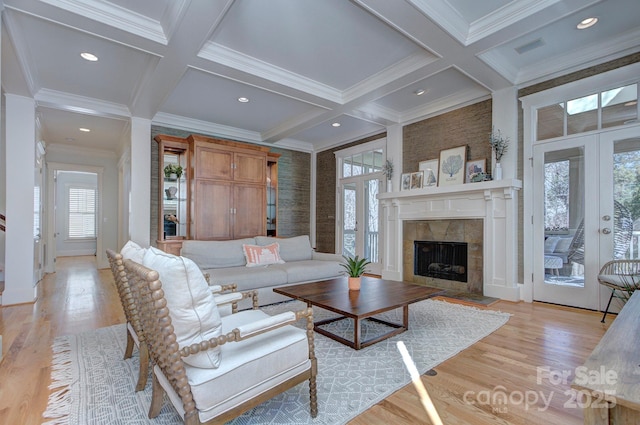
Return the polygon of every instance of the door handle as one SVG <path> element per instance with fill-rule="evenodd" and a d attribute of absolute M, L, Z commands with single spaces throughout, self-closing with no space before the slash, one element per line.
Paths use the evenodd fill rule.
<path fill-rule="evenodd" d="M 609 228 L 603 228 L 602 231 L 603 234 L 609 234 L 611 233 L 611 229 Z"/>

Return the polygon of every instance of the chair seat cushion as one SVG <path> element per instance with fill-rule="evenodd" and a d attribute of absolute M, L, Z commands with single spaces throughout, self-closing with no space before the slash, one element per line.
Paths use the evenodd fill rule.
<path fill-rule="evenodd" d="M 625 275 L 611 274 L 613 275 L 600 274 L 597 279 L 603 284 L 610 286 L 616 286 L 622 289 L 632 286 L 636 286 L 637 287 L 640 282 L 640 275 Z"/>
<path fill-rule="evenodd" d="M 292 377 L 310 368 L 308 345 L 305 331 L 293 326 L 286 326 L 239 342 L 229 343 L 222 345 L 222 361 L 217 369 L 207 369 L 185 366 L 196 406 L 200 412 L 200 420 L 203 422 L 240 404 Z M 247 310 L 222 318 L 222 330 L 224 334 L 243 324 L 251 323 L 270 316 L 259 310 Z"/>

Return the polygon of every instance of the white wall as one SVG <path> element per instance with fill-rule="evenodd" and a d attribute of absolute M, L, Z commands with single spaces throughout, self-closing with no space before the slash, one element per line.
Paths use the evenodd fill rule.
<path fill-rule="evenodd" d="M 68 205 L 69 199 L 68 194 L 68 190 L 71 185 L 80 186 L 97 190 L 97 174 L 67 172 L 59 172 L 56 183 L 56 226 L 55 230 L 58 234 L 56 238 L 56 256 L 94 255 L 96 252 L 96 239 L 88 240 L 70 240 L 67 238 L 68 232 Z"/>
<path fill-rule="evenodd" d="M 67 149 L 54 145 L 49 145 L 46 156 L 47 163 L 67 164 L 80 167 L 102 167 L 102 190 L 101 197 L 102 201 L 99 205 L 102 219 L 97 223 L 102 232 L 102 248 L 98 247 L 97 260 L 99 268 L 108 268 L 108 261 L 104 251 L 108 248 L 118 250 L 118 174 L 117 159 L 115 155 L 108 152 L 73 149 Z"/>

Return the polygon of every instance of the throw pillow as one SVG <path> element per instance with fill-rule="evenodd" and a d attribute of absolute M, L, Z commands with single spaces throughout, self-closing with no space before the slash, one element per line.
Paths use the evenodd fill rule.
<path fill-rule="evenodd" d="M 561 238 L 560 238 L 555 248 L 554 252 L 559 253 L 563 253 L 568 251 L 573 239 L 572 237 L 563 237 Z"/>
<path fill-rule="evenodd" d="M 133 241 L 129 240 L 123 247 L 120 253 L 124 259 L 129 259 L 140 264 L 142 263 L 144 255 L 146 250 Z"/>
<path fill-rule="evenodd" d="M 243 248 L 246 259 L 246 267 L 251 267 L 264 266 L 272 264 L 280 264 L 284 263 L 279 254 L 279 243 L 274 243 L 269 245 L 263 246 L 243 244 Z"/>
<path fill-rule="evenodd" d="M 554 236 L 550 236 L 545 239 L 544 246 L 544 252 L 547 253 L 553 253 L 559 240 L 559 237 Z"/>
<path fill-rule="evenodd" d="M 180 349 L 222 335 L 221 318 L 214 298 L 204 277 L 198 266 L 188 258 L 175 256 L 150 247 L 145 254 L 143 260 L 143 265 L 158 272 L 169 310 L 172 323 Z M 217 368 L 220 363 L 220 346 L 183 358 L 184 362 L 192 366 L 203 368 Z"/>
<path fill-rule="evenodd" d="M 286 262 L 296 261 L 311 260 L 313 255 L 313 250 L 311 246 L 309 236 L 306 235 L 287 238 L 277 238 L 261 236 L 256 236 L 256 244 L 262 246 L 268 245 L 277 241 L 279 245 L 281 258 Z"/>

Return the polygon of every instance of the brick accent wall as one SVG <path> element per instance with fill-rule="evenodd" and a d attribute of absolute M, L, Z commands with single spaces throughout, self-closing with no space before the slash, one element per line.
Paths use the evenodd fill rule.
<path fill-rule="evenodd" d="M 285 237 L 310 234 L 310 185 L 311 177 L 310 173 L 311 155 L 307 153 L 277 148 L 272 148 L 271 151 L 281 155 L 278 162 L 278 200 L 277 223 L 277 235 Z M 151 126 L 151 209 L 150 226 L 151 244 L 155 246 L 158 235 L 158 202 L 156 194 L 158 190 L 158 144 L 152 139 L 159 134 L 165 134 L 183 138 L 193 134 L 201 133 L 158 126 Z M 217 136 L 202 134 L 209 137 L 223 138 Z"/>
<path fill-rule="evenodd" d="M 492 151 L 488 142 L 492 127 L 492 100 L 487 100 L 421 121 L 403 127 L 403 156 L 402 173 L 418 171 L 420 161 L 438 159 L 441 150 L 464 145 L 468 145 L 467 160 L 476 160 L 486 158 L 487 172 L 491 172 L 490 167 Z"/>
<path fill-rule="evenodd" d="M 316 190 L 316 250 L 319 252 L 327 252 L 334 253 L 336 249 L 335 233 L 336 217 L 336 160 L 334 152 L 343 149 L 386 137 L 386 132 L 380 134 L 346 144 L 339 147 L 330 149 L 317 153 L 316 160 L 317 169 Z"/>

